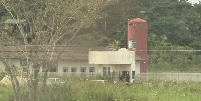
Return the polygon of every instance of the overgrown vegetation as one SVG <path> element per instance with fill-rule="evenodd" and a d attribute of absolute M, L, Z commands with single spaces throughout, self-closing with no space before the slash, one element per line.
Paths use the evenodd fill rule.
<path fill-rule="evenodd" d="M 13 101 L 14 99 L 13 90 L 11 85 L 5 85 L 0 83 L 0 101 Z"/>
<path fill-rule="evenodd" d="M 123 83 L 115 83 L 117 84 L 109 83 L 93 82 L 89 81 L 93 78 L 82 78 L 78 76 L 75 76 L 71 77 L 63 77 L 61 78 L 65 78 L 66 83 L 64 84 L 56 84 L 48 85 L 45 90 L 46 90 L 45 93 L 41 94 L 41 85 L 39 85 L 39 96 L 37 100 L 38 101 L 160 101 L 179 101 L 177 100 L 187 101 L 191 100 L 192 101 L 197 101 L 201 98 L 200 94 L 201 90 L 201 84 L 197 83 L 178 83 L 174 84 L 171 82 L 152 80 L 150 84 L 133 84 L 129 86 L 128 86 Z M 6 86 L 1 84 L 0 87 L 0 100 L 3 101 L 13 101 L 13 97 L 12 88 L 11 86 Z M 28 101 L 28 90 L 23 88 L 22 92 L 23 96 L 23 100 Z"/>
<path fill-rule="evenodd" d="M 186 92 L 192 93 L 193 90 L 182 84 L 179 86 L 169 86 L 166 88 L 161 90 L 161 87 L 152 86 L 150 89 L 148 85 L 135 85 L 128 87 L 120 85 L 122 84 L 112 85 L 108 84 L 96 86 L 100 84 L 92 83 L 87 81 L 83 82 L 76 81 L 68 82 L 64 85 L 49 85 L 45 87 L 46 77 L 49 68 L 56 59 L 53 59 L 53 52 L 55 45 L 67 45 L 71 44 L 76 45 L 84 45 L 97 46 L 112 45 L 116 47 L 127 47 L 127 19 L 139 17 L 148 21 L 148 50 L 154 50 L 154 52 L 149 52 L 150 71 L 157 71 L 161 72 L 165 71 L 184 72 L 200 72 L 200 52 L 182 51 L 185 50 L 197 50 L 201 49 L 200 33 L 201 28 L 200 11 L 201 4 L 197 4 L 193 6 L 185 0 L 114 0 L 115 4 L 104 2 L 99 2 L 99 0 L 57 0 L 59 1 L 51 0 L 1 0 L 0 13 L 0 18 L 1 22 L 5 21 L 7 18 L 18 19 L 26 19 L 28 28 L 26 31 L 18 25 L 19 31 L 15 31 L 10 27 L 6 30 L 2 24 L 0 24 L 1 34 L 1 47 L 4 55 L 1 59 L 5 66 L 8 73 L 11 77 L 15 99 L 16 101 L 20 101 L 21 99 L 37 101 L 35 99 L 44 100 L 82 100 L 80 99 L 89 100 L 111 100 L 120 99 L 124 100 L 128 99 L 133 100 L 163 100 L 162 98 L 168 98 L 164 100 L 181 100 L 179 99 L 172 99 L 178 94 L 170 93 L 175 95 L 170 98 L 168 94 L 161 95 L 162 90 L 168 90 L 166 91 L 178 89 L 182 86 L 185 88 L 180 91 L 185 92 L 184 97 L 189 100 L 196 100 L 189 96 Z M 8 51 L 3 49 L 4 47 L 5 39 L 14 45 L 17 49 L 20 44 L 16 44 L 22 42 L 25 46 L 25 48 L 21 54 L 27 63 L 32 65 L 34 72 L 33 77 L 27 71 L 27 78 L 30 78 L 29 89 L 26 87 L 21 87 L 16 79 L 15 67 L 9 61 L 10 53 L 4 54 Z M 38 69 L 44 65 L 44 72 L 43 86 L 38 84 L 35 79 L 34 84 L 31 78 L 39 78 L 38 77 Z M 39 58 L 38 52 L 41 50 L 37 45 L 42 45 L 48 53 Z M 21 38 L 17 39 L 15 35 L 19 34 Z M 50 45 L 54 47 L 51 50 L 48 46 Z M 153 93 L 156 90 L 161 93 Z M 194 85 L 195 87 L 199 87 L 199 85 Z M 46 92 L 42 91 L 44 87 Z M 77 86 L 80 84 L 85 86 Z M 132 86 L 136 89 L 131 89 Z M 100 77 L 98 78 L 107 79 Z"/>
<path fill-rule="evenodd" d="M 6 73 L 2 72 L 0 72 L 0 80 L 2 80 L 5 76 Z"/>
<path fill-rule="evenodd" d="M 103 17 L 105 13 L 99 11 L 105 6 L 116 2 L 116 0 L 105 1 L 93 0 L 39 0 L 10 0 L 0 0 L 0 13 L 3 13 L 3 16 L 1 16 L 0 20 L 8 14 L 10 19 L 6 20 L 9 21 L 4 25 L 7 27 L 3 27 L 0 25 L 0 44 L 1 53 L 0 60 L 3 64 L 12 84 L 15 101 L 21 101 L 23 97 L 23 91 L 20 91 L 24 88 L 19 85 L 19 81 L 17 80 L 17 76 L 22 74 L 18 72 L 17 66 L 13 65 L 12 60 L 14 59 L 10 57 L 12 57 L 14 53 L 19 52 L 15 56 L 23 62 L 24 67 L 20 66 L 19 68 L 24 68 L 26 72 L 27 83 L 29 94 L 29 101 L 35 101 L 38 97 L 38 84 L 37 80 L 39 75 L 39 70 L 42 69 L 44 73 L 42 80 L 43 81 L 42 92 L 43 92 L 46 85 L 46 81 L 47 73 L 50 69 L 54 67 L 54 63 L 59 59 L 66 45 L 73 40 L 76 35 L 83 29 L 96 26 L 97 25 L 95 20 Z M 5 48 L 10 45 L 15 51 L 10 52 Z M 56 45 L 63 45 L 61 51 L 56 50 Z M 43 52 L 43 54 L 40 53 Z"/>

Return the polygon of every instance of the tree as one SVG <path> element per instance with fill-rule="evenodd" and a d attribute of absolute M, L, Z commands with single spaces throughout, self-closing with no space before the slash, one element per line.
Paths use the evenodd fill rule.
<path fill-rule="evenodd" d="M 60 54 L 54 56 L 55 48 L 58 43 L 62 45 L 66 45 L 75 38 L 77 34 L 81 29 L 91 27 L 91 26 L 96 26 L 95 18 L 96 19 L 100 17 L 97 15 L 101 13 L 99 12 L 104 6 L 114 2 L 111 0 L 110 1 L 104 0 L 101 1 L 97 0 L 1 0 L 0 2 L 5 8 L 12 17 L 14 19 L 19 22 L 15 24 L 19 30 L 10 30 L 15 26 L 11 26 L 11 29 L 1 30 L 2 35 L 1 36 L 1 44 L 2 42 L 1 48 L 4 53 L 4 57 L 1 57 L 1 60 L 4 64 L 8 73 L 11 78 L 12 85 L 14 90 L 15 100 L 18 101 L 22 100 L 22 96 L 20 92 L 20 86 L 18 80 L 16 79 L 17 71 L 16 66 L 12 65 L 10 61 L 11 59 L 5 48 L 5 40 L 12 42 L 12 46 L 21 51 L 19 56 L 25 56 L 24 60 L 26 61 L 28 65 L 27 68 L 28 70 L 26 74 L 28 80 L 29 94 L 29 101 L 36 101 L 38 94 L 38 85 L 37 81 L 39 74 L 39 69 L 43 67 L 44 72 L 43 85 L 43 92 L 46 84 L 47 73 L 53 63 L 58 60 Z M 22 24 L 20 20 L 26 20 L 26 24 Z M 19 42 L 23 42 L 24 46 L 20 46 Z M 33 78 L 30 71 L 30 70 L 31 68 L 33 71 Z M 45 54 L 40 54 L 40 51 L 45 51 Z"/>
<path fill-rule="evenodd" d="M 94 43 L 90 43 L 92 42 L 90 41 L 85 40 L 84 43 L 80 43 L 80 41 L 75 40 L 71 43 L 74 44 L 79 44 L 86 45 L 90 44 L 97 45 L 106 45 L 116 43 L 114 42 L 119 41 L 118 43 L 118 47 L 122 47 L 126 48 L 127 46 L 127 29 L 128 19 L 140 17 L 146 20 L 148 18 L 144 10 L 147 10 L 144 8 L 147 8 L 151 6 L 151 4 L 149 4 L 155 0 L 118 0 L 118 2 L 117 3 L 105 6 L 100 12 L 101 13 L 105 12 L 104 13 L 100 19 L 96 19 L 97 26 L 85 29 L 84 28 L 81 32 L 83 33 L 78 33 L 79 35 L 79 39 L 86 38 L 86 37 L 90 40 L 92 39 Z"/>

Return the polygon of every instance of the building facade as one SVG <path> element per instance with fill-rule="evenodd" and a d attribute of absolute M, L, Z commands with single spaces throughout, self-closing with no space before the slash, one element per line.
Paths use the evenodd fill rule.
<path fill-rule="evenodd" d="M 142 59 L 138 57 L 135 58 L 135 56 L 134 51 L 129 51 L 126 49 L 120 49 L 117 51 L 110 51 L 112 47 L 95 47 L 91 48 L 87 47 L 69 46 L 66 46 L 65 50 L 62 53 L 58 59 L 50 69 L 49 67 L 48 75 L 74 75 L 72 74 L 81 75 L 93 76 L 100 75 L 104 76 L 108 75 L 112 76 L 112 73 L 115 73 L 116 80 L 117 80 L 119 76 L 123 75 L 126 76 L 127 74 L 131 76 L 130 77 L 134 78 L 136 74 L 140 74 L 140 62 Z M 21 69 L 18 69 L 22 72 L 26 72 L 28 64 L 27 65 L 26 60 L 23 59 L 22 54 L 18 53 L 20 51 L 16 50 L 14 46 L 7 46 L 7 48 L 4 48 L 9 50 L 3 50 L 7 52 L 10 57 L 10 63 Z M 0 67 L 1 71 L 6 71 L 4 64 L 0 61 Z M 60 50 L 63 48 L 61 46 L 57 46 L 56 48 L 55 46 L 55 54 Z M 39 72 L 43 72 L 42 67 L 41 67 Z M 0 54 L 0 55 L 2 59 L 4 54 Z M 43 56 L 42 53 L 46 53 L 41 51 L 41 56 Z M 29 65 L 29 68 L 32 68 L 32 65 Z M 22 45 L 21 48 L 23 47 Z"/>

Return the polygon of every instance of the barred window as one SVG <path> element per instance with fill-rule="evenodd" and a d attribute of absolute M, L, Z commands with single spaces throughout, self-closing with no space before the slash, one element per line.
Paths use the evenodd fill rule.
<path fill-rule="evenodd" d="M 71 72 L 76 72 L 77 68 L 76 70 L 76 67 L 71 67 Z"/>
<path fill-rule="evenodd" d="M 95 72 L 95 67 L 89 67 L 89 72 Z"/>
<path fill-rule="evenodd" d="M 68 67 L 63 67 L 63 72 L 68 72 Z"/>
<path fill-rule="evenodd" d="M 86 72 L 86 67 L 81 67 L 80 70 L 80 72 Z"/>

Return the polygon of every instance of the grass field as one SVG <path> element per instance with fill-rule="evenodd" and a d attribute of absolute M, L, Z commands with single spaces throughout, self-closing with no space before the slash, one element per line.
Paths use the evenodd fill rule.
<path fill-rule="evenodd" d="M 155 80 L 153 80 L 151 84 L 133 84 L 129 86 L 128 86 L 123 83 L 116 83 L 115 85 L 111 83 L 91 82 L 90 80 L 82 79 L 77 77 L 73 77 L 69 78 L 65 78 L 66 83 L 61 85 L 56 84 L 50 85 L 46 88 L 46 92 L 42 95 L 39 88 L 39 96 L 38 101 L 199 101 L 201 98 L 200 93 L 201 95 L 201 84 L 195 83 L 180 83 L 174 84 L 171 82 L 159 82 Z M 6 86 L 1 84 L 0 87 L 0 101 L 13 101 L 12 86 Z M 24 89 L 23 91 L 24 99 L 26 101 L 28 101 L 28 90 Z"/>

